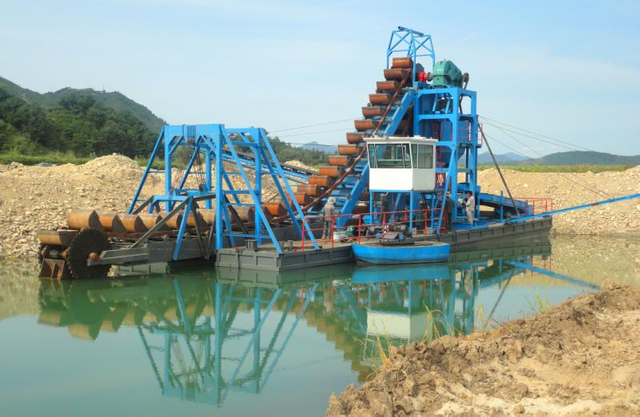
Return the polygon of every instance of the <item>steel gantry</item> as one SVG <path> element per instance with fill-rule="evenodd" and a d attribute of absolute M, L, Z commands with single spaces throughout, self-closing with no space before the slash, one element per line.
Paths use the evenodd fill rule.
<path fill-rule="evenodd" d="M 163 206 L 167 213 L 160 222 L 135 243 L 133 247 L 139 246 L 156 233 L 173 217 L 185 213 L 182 217 L 173 254 L 173 260 L 179 260 L 183 240 L 190 219 L 197 219 L 199 204 L 214 210 L 209 230 L 198 230 L 198 220 L 194 222 L 201 249 L 206 256 L 226 246 L 235 246 L 247 239 L 254 239 L 259 246 L 267 239 L 279 254 L 283 252 L 281 245 L 263 209 L 262 177 L 270 177 L 285 206 L 297 234 L 300 238 L 304 235 L 311 245 L 318 246 L 308 224 L 302 221 L 304 215 L 289 182 L 292 175 L 291 169 L 284 170 L 277 158 L 264 129 L 258 128 L 227 128 L 221 124 L 201 125 L 166 125 L 161 131 L 151 156 L 129 207 L 129 214 L 160 212 Z M 151 174 L 162 174 L 164 178 L 164 194 L 153 196 L 145 200 L 140 199 L 142 191 Z M 161 159 L 162 170 L 155 169 L 156 159 Z M 252 179 L 247 172 L 249 166 L 253 172 Z M 243 230 L 237 231 L 239 225 Z"/>

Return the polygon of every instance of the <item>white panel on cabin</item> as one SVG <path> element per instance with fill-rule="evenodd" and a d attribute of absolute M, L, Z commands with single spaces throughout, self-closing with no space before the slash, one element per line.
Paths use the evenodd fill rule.
<path fill-rule="evenodd" d="M 369 186 L 372 191 L 433 191 L 436 185 L 435 160 L 435 146 L 436 140 L 417 137 L 390 137 L 386 138 L 366 138 L 369 154 L 370 173 Z"/>

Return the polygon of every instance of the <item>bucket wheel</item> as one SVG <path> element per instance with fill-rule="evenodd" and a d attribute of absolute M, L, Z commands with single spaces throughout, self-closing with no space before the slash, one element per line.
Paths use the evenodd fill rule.
<path fill-rule="evenodd" d="M 110 269 L 110 265 L 102 265 L 88 266 L 87 261 L 89 257 L 95 254 L 99 254 L 106 250 L 110 249 L 111 245 L 105 233 L 97 229 L 88 228 L 80 231 L 73 239 L 67 250 L 67 254 L 66 258 L 70 273 L 75 279 L 86 278 L 99 278 L 106 277 Z"/>

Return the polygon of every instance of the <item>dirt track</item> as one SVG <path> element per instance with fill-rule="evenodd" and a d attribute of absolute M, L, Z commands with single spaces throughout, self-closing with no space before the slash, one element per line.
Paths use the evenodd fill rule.
<path fill-rule="evenodd" d="M 431 343 L 414 343 L 396 350 L 371 381 L 358 388 L 350 386 L 339 396 L 331 396 L 327 415 L 379 416 L 412 414 L 419 415 L 469 416 L 529 414 L 551 416 L 559 415 L 638 416 L 640 412 L 640 290 L 605 281 L 602 291 L 573 299 L 531 318 L 514 320 L 489 333 L 477 333 L 465 338 L 442 337 Z"/>

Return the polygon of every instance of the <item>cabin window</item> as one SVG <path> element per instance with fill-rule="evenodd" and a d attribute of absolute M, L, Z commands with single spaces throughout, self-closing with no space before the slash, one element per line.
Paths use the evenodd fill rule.
<path fill-rule="evenodd" d="M 418 145 L 417 160 L 417 164 L 413 163 L 415 168 L 417 166 L 418 169 L 433 169 L 433 145 Z"/>
<path fill-rule="evenodd" d="M 370 144 L 368 148 L 370 168 L 411 168 L 411 156 L 409 144 Z"/>

